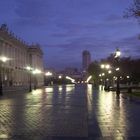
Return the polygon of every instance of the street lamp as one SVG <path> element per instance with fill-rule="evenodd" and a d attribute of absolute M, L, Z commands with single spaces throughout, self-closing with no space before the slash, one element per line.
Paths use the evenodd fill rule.
<path fill-rule="evenodd" d="M 103 64 L 101 64 L 101 68 L 104 69 L 105 67 L 105 65 Z"/>
<path fill-rule="evenodd" d="M 108 70 L 108 74 L 112 73 L 112 71 L 108 69 L 111 69 L 111 66 L 108 64 L 101 64 L 101 69 L 105 69 Z M 106 81 L 106 76 L 104 79 L 104 87 L 105 85 L 104 90 L 109 90 L 108 81 L 107 79 Z M 101 76 L 105 76 L 105 75 L 105 73 L 102 73 Z"/>
<path fill-rule="evenodd" d="M 105 73 L 102 73 L 101 76 L 105 76 Z"/>
<path fill-rule="evenodd" d="M 130 77 L 130 76 L 126 76 L 128 80 Z"/>
<path fill-rule="evenodd" d="M 120 50 L 118 49 L 116 49 L 115 56 L 114 55 L 117 65 L 117 69 L 116 67 L 117 75 L 117 81 L 116 94 L 119 95 L 120 93 L 120 79 L 119 72 L 120 68 L 118 67 L 119 65 L 119 61 L 121 54 Z"/>
<path fill-rule="evenodd" d="M 32 72 L 32 68 L 29 66 L 26 67 L 26 68 L 29 72 L 29 92 L 33 91 L 32 90 L 32 81 L 31 78 L 32 80 L 31 76 Z"/>
<path fill-rule="evenodd" d="M 60 75 L 57 77 L 60 79 L 62 79 L 62 76 Z"/>
<path fill-rule="evenodd" d="M 100 68 L 101 66 L 101 69 L 110 69 L 112 67 L 108 64 L 101 64 Z"/>
<path fill-rule="evenodd" d="M 132 93 L 132 90 L 130 77 L 129 75 L 126 76 L 128 83 L 128 93 Z"/>
<path fill-rule="evenodd" d="M 53 85 L 54 77 L 53 79 L 54 75 L 51 71 L 47 71 L 45 74 L 46 78 L 45 76 L 45 84 L 46 84 L 49 85 L 47 84 Z"/>
<path fill-rule="evenodd" d="M 44 74 L 47 76 L 52 76 L 53 74 L 53 73 L 49 71 Z"/>
<path fill-rule="evenodd" d="M 106 64 L 105 67 L 106 69 L 110 69 L 110 65 L 108 64 Z"/>
<path fill-rule="evenodd" d="M 108 74 L 111 74 L 113 72 L 110 70 L 109 69 Z"/>
<path fill-rule="evenodd" d="M 36 75 L 43 73 L 40 71 L 42 70 L 36 69 L 35 68 L 32 72 L 34 76 L 35 80 L 34 78 L 34 89 L 36 90 L 38 83 Z"/>
<path fill-rule="evenodd" d="M 116 67 L 116 71 L 119 71 L 120 70 L 119 66 L 117 69 Z"/>
<path fill-rule="evenodd" d="M 121 55 L 121 53 L 119 49 L 116 49 L 115 56 L 115 58 L 119 58 Z"/>
<path fill-rule="evenodd" d="M 4 95 L 3 94 L 3 89 L 2 76 L 2 64 L 7 62 L 7 61 L 10 59 L 4 56 L 1 56 L 0 59 L 0 96 Z"/>
<path fill-rule="evenodd" d="M 109 89 L 107 87 L 107 81 L 109 80 L 106 80 L 106 74 L 105 73 L 101 73 L 100 75 L 99 73 L 99 77 L 102 77 L 101 82 L 102 87 L 104 84 L 104 90 L 105 90 Z M 104 66 L 104 68 L 105 68 L 105 67 Z"/>

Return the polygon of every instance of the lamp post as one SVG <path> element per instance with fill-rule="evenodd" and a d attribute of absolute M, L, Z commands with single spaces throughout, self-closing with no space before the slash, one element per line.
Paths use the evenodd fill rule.
<path fill-rule="evenodd" d="M 37 77 L 37 75 L 42 73 L 41 70 L 37 69 L 35 69 L 31 72 L 33 72 L 34 78 L 34 89 L 35 91 L 38 85 L 37 78 L 36 75 Z"/>
<path fill-rule="evenodd" d="M 53 82 L 54 78 L 53 77 L 53 73 L 49 71 L 48 70 L 45 74 L 45 84 L 50 85 L 48 84 L 53 85 Z"/>
<path fill-rule="evenodd" d="M 31 77 L 32 72 L 32 68 L 29 66 L 26 67 L 26 68 L 29 72 L 29 92 L 33 91 L 32 90 L 32 75 Z"/>
<path fill-rule="evenodd" d="M 26 67 L 26 69 L 29 73 L 29 92 L 33 91 L 32 90 L 32 70 L 33 72 L 32 63 L 32 54 L 30 52 L 29 57 L 29 66 Z"/>
<path fill-rule="evenodd" d="M 110 87 L 112 84 L 112 78 L 111 80 L 112 74 L 112 70 L 108 70 L 108 91 L 110 91 Z"/>
<path fill-rule="evenodd" d="M 1 57 L 0 58 L 0 96 L 4 95 L 3 94 L 3 88 L 2 75 L 2 64 L 7 62 L 7 61 L 10 59 L 4 56 L 3 56 Z"/>
<path fill-rule="evenodd" d="M 2 62 L 0 60 L 0 95 L 2 96 L 3 95 L 2 84 Z"/>
<path fill-rule="evenodd" d="M 116 71 L 117 73 L 117 80 L 116 93 L 118 96 L 120 93 L 120 77 L 119 72 L 120 70 L 119 65 L 119 61 L 121 54 L 120 50 L 118 49 L 116 49 L 115 56 L 114 55 L 117 65 Z"/>
<path fill-rule="evenodd" d="M 131 84 L 130 76 L 126 76 L 128 83 L 128 93 L 132 93 L 132 89 Z"/>
<path fill-rule="evenodd" d="M 37 80 L 36 76 L 37 74 L 41 74 L 42 73 L 41 70 L 32 68 L 33 67 L 27 66 L 26 68 L 29 72 L 30 75 L 29 80 L 29 92 L 33 91 L 32 90 L 32 73 L 34 76 L 34 89 L 36 89 L 37 85 Z"/>
<path fill-rule="evenodd" d="M 108 77 L 104 75 L 106 74 L 102 73 L 101 76 L 105 76 L 104 81 L 104 85 L 105 85 L 104 89 L 105 91 L 108 90 L 109 92 L 109 86 L 108 85 L 109 79 L 105 79 Z M 101 69 L 105 69 L 108 70 L 112 67 L 108 64 L 101 64 L 100 68 L 101 66 Z M 109 72 L 111 72 L 110 70 Z"/>

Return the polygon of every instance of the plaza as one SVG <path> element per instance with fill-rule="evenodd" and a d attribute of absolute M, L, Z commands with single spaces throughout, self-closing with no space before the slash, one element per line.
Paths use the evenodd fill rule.
<path fill-rule="evenodd" d="M 66 85 L 48 86 L 44 88 L 35 90 L 29 93 L 23 93 L 25 94 L 19 92 L 7 93 L 0 97 L 0 139 L 21 140 L 85 140 L 89 140 L 93 139 L 102 140 L 115 140 L 140 139 L 140 132 L 139 134 L 140 126 L 139 116 L 140 114 L 140 104 L 139 100 L 131 99 L 124 94 L 120 94 L 120 97 L 116 96 L 115 92 L 106 92 L 99 89 L 96 89 L 89 84 L 87 85 L 76 85 L 72 84 L 70 85 Z"/>

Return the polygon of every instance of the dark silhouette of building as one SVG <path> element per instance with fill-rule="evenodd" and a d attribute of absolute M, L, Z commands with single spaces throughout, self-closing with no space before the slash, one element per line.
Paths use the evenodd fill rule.
<path fill-rule="evenodd" d="M 86 72 L 90 63 L 91 63 L 91 56 L 89 51 L 85 50 L 84 50 L 82 54 L 82 61 L 83 71 Z"/>

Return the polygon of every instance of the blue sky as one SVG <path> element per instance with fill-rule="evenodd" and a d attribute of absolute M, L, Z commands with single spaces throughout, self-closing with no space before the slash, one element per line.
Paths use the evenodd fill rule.
<path fill-rule="evenodd" d="M 123 14 L 126 8 L 130 6 L 132 2 L 132 0 L 72 0 L 0 0 L 0 24 L 4 23 L 8 24 L 9 28 L 17 35 L 24 40 L 29 43 L 39 43 L 42 47 L 44 54 L 44 58 L 46 66 L 59 69 L 66 67 L 76 67 L 80 68 L 82 61 L 81 55 L 82 51 L 86 49 L 90 51 L 92 56 L 92 60 L 98 60 L 107 56 L 111 53 L 118 47 L 121 49 L 123 56 L 140 57 L 140 41 L 138 37 L 140 29 L 140 27 L 136 19 L 127 19 L 123 18 Z"/>

